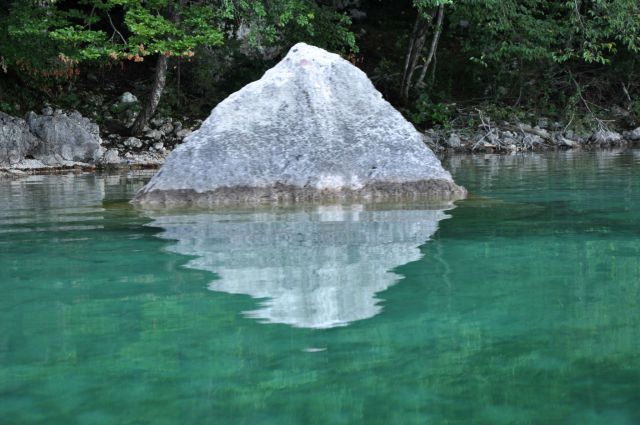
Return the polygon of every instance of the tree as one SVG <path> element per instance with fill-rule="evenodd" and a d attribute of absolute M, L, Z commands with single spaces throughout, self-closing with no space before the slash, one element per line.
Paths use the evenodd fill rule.
<path fill-rule="evenodd" d="M 629 87 L 633 83 L 626 80 L 640 54 L 640 3 L 634 0 L 600 0 L 596 1 L 574 0 L 563 1 L 543 0 L 458 0 L 453 10 L 454 20 L 469 22 L 464 43 L 464 49 L 475 63 L 487 68 L 494 81 L 513 82 L 521 94 L 524 87 L 534 88 L 537 94 L 582 104 L 586 112 L 594 116 L 593 109 L 585 97 L 589 91 L 608 103 L 622 95 L 632 104 Z"/>
<path fill-rule="evenodd" d="M 159 103 L 166 84 L 169 59 L 175 57 L 191 57 L 199 46 L 213 47 L 222 45 L 227 37 L 233 37 L 238 27 L 242 25 L 249 28 L 248 36 L 253 43 L 272 43 L 278 40 L 280 34 L 292 27 L 314 36 L 316 17 L 324 18 L 317 23 L 330 27 L 321 29 L 334 37 L 336 33 L 343 43 L 355 46 L 355 39 L 345 28 L 351 21 L 337 14 L 329 15 L 326 8 L 304 0 L 239 1 L 233 0 L 81 0 L 70 3 L 53 0 L 14 0 L 11 4 L 3 46 L 8 46 L 32 36 L 42 39 L 46 48 L 33 57 L 32 51 L 13 49 L 3 53 L 3 60 L 11 65 L 31 68 L 45 73 L 47 61 L 64 68 L 74 68 L 77 64 L 87 62 L 102 63 L 124 61 L 141 62 L 152 56 L 156 58 L 153 81 L 150 92 L 130 130 L 131 134 L 139 134 L 153 115 Z"/>
<path fill-rule="evenodd" d="M 414 0 L 413 5 L 417 10 L 417 14 L 411 35 L 410 34 L 409 44 L 405 58 L 405 62 L 402 77 L 400 92 L 402 101 L 406 103 L 409 99 L 410 91 L 414 85 L 422 86 L 428 70 L 434 59 L 442 31 L 445 10 L 445 6 L 453 4 L 453 0 Z M 414 75 L 420 59 L 423 59 L 422 69 L 416 82 L 414 83 Z M 424 56 L 424 49 L 427 38 L 431 31 L 431 41 L 426 58 Z"/>

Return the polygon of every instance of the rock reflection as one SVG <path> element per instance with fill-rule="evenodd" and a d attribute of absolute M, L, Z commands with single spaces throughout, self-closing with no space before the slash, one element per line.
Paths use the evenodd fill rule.
<path fill-rule="evenodd" d="M 234 213 L 207 213 L 155 216 L 153 225 L 165 229 L 161 237 L 177 241 L 169 249 L 177 253 L 197 257 L 188 263 L 188 267 L 215 272 L 220 277 L 209 285 L 210 290 L 238 294 L 246 294 L 263 300 L 259 308 L 244 314 L 264 322 L 278 323 L 307 328 L 331 328 L 374 316 L 382 310 L 375 295 L 398 281 L 400 277 L 391 270 L 396 267 L 421 258 L 420 248 L 436 231 L 440 220 L 448 217 L 444 208 L 408 207 L 384 210 L 360 205 L 347 206 L 323 206 L 305 210 Z"/>
<path fill-rule="evenodd" d="M 131 193 L 143 185 L 149 177 L 149 173 L 137 171 L 113 174 L 73 173 L 50 175 L 30 175 L 8 179 L 0 179 L 0 237 L 7 234 L 55 231 L 77 231 L 102 229 L 105 209 L 102 202 L 112 199 L 128 199 Z"/>

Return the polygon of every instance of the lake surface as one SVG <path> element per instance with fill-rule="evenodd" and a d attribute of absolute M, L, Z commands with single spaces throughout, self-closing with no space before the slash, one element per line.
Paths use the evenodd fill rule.
<path fill-rule="evenodd" d="M 444 163 L 473 196 L 454 205 L 356 205 L 207 212 L 149 212 L 133 209 L 127 202 L 150 174 L 35 176 L 15 181 L 0 181 L 0 424 L 465 424 L 640 424 L 640 150 L 613 152 L 502 156 L 455 156 Z"/>

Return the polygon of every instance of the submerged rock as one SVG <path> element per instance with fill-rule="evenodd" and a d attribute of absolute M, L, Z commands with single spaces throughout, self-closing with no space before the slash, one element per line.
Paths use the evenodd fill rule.
<path fill-rule="evenodd" d="M 301 43 L 293 47 L 285 58 L 258 81 L 248 85 L 219 104 L 199 129 L 186 138 L 185 142 L 173 151 L 158 174 L 136 196 L 133 202 L 150 205 L 192 204 L 207 205 L 269 201 L 302 201 L 351 198 L 382 199 L 409 197 L 425 197 L 447 199 L 463 197 L 467 191 L 454 183 L 451 176 L 423 141 L 421 134 L 384 99 L 362 71 L 335 54 Z"/>

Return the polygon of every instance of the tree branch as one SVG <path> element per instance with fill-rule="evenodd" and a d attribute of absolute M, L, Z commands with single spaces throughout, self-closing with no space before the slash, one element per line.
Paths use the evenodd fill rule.
<path fill-rule="evenodd" d="M 433 60 L 438 46 L 439 40 L 442 30 L 444 15 L 444 4 L 441 4 L 438 9 L 437 20 L 436 27 L 433 35 L 430 50 L 426 62 L 416 83 L 416 86 L 419 87 L 423 85 L 426 74 L 429 67 Z"/>

